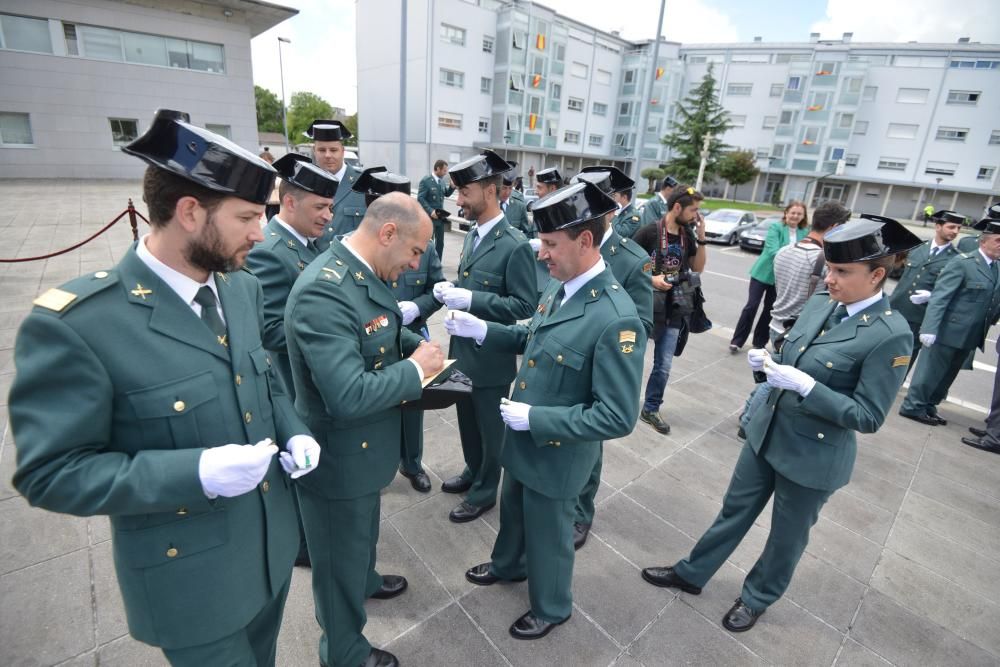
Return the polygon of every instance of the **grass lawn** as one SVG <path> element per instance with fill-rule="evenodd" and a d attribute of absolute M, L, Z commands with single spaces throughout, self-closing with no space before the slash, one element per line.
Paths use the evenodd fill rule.
<path fill-rule="evenodd" d="M 714 210 L 723 208 L 727 208 L 752 211 L 781 212 L 781 209 L 769 204 L 763 204 L 739 201 L 734 201 L 726 199 L 715 199 L 709 198 L 704 200 L 702 205 L 709 210 Z M 648 199 L 650 195 L 643 193 L 636 195 L 640 199 Z"/>

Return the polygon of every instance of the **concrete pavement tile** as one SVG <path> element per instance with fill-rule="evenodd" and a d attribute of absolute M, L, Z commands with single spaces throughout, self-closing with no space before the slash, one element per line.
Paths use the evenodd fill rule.
<path fill-rule="evenodd" d="M 713 430 L 706 433 L 688 445 L 687 449 L 722 466 L 722 468 L 731 472 L 734 468 L 744 445 L 733 437 Z"/>
<path fill-rule="evenodd" d="M 671 602 L 660 617 L 630 648 L 630 652 L 647 665 L 677 664 L 714 666 L 719 665 L 762 665 L 766 663 L 721 627 L 719 623 L 711 622 L 679 599 Z"/>
<path fill-rule="evenodd" d="M 0 313 L 0 327 L 7 329 L 17 329 L 25 317 L 27 316 L 29 309 L 27 304 L 25 304 L 24 308 L 19 311 L 18 310 Z"/>
<path fill-rule="evenodd" d="M 0 575 L 81 549 L 89 545 L 86 519 L 47 511 L 31 507 L 19 496 L 0 501 Z"/>
<path fill-rule="evenodd" d="M 0 577 L 0 647 L 5 665 L 51 665 L 81 654 L 95 646 L 94 623 L 91 605 L 90 560 L 87 551 L 80 551 L 32 566 Z"/>
<path fill-rule="evenodd" d="M 298 567 L 293 569 L 292 579 L 285 607 L 278 639 L 276 665 L 316 665 L 318 660 L 318 643 L 321 636 L 321 631 L 315 617 L 315 611 L 311 586 L 311 569 Z"/>
<path fill-rule="evenodd" d="M 489 561 L 496 535 L 483 521 L 476 521 L 465 524 L 456 524 L 449 521 L 448 512 L 458 503 L 458 496 L 447 494 L 439 494 L 393 516 L 391 522 L 406 541 L 413 547 L 433 573 L 437 576 L 452 595 L 460 596 L 475 586 L 465 580 L 464 574 L 467 569 L 477 564 Z"/>
<path fill-rule="evenodd" d="M 721 499 L 725 494 L 730 482 L 733 471 L 733 466 L 718 463 L 708 459 L 685 448 L 679 451 L 658 467 L 678 481 L 697 488 L 710 497 Z"/>
<path fill-rule="evenodd" d="M 944 539 L 914 522 L 901 518 L 896 523 L 886 544 L 887 548 L 945 578 L 996 603 L 1000 603 L 1000 580 L 995 575 L 997 563 L 980 554 L 949 540 Z"/>
<path fill-rule="evenodd" d="M 885 667 L 892 664 L 874 652 L 851 639 L 847 639 L 835 663 L 836 667 Z"/>
<path fill-rule="evenodd" d="M 9 350 L 13 348 L 17 332 L 17 329 L 13 328 L 0 330 L 0 350 Z M 7 293 L 6 287 L 4 292 Z M 32 290 L 32 295 L 35 293 Z"/>
<path fill-rule="evenodd" d="M 464 665 L 480 667 L 501 666 L 507 664 L 502 656 L 488 641 L 457 604 L 453 603 L 421 624 L 383 648 L 390 651 L 397 656 L 402 664 L 413 665 Z"/>
<path fill-rule="evenodd" d="M 16 369 L 14 361 L 14 356 L 13 349 L 9 349 L 0 351 L 0 373 L 13 373 Z"/>
<path fill-rule="evenodd" d="M 913 665 L 996 665 L 997 658 L 935 623 L 906 609 L 891 598 L 875 589 L 870 589 L 866 595 L 850 634 L 852 638 L 894 664 Z"/>
<path fill-rule="evenodd" d="M 912 490 L 925 496 L 962 512 L 1000 529 L 1000 512 L 997 512 L 997 506 L 1000 502 L 1000 475 L 997 483 L 989 494 L 983 493 L 962 483 L 936 474 L 929 469 L 922 466 L 913 483 Z"/>
<path fill-rule="evenodd" d="M 92 546 L 111 539 L 111 524 L 108 516 L 95 516 L 88 518 L 90 533 L 90 540 Z"/>
<path fill-rule="evenodd" d="M 96 614 L 96 634 L 98 644 L 105 644 L 116 638 L 128 633 L 127 621 L 122 599 L 115 572 L 111 542 L 107 541 L 91 549 L 93 586 Z"/>
<path fill-rule="evenodd" d="M 595 508 L 599 507 L 606 502 L 618 492 L 618 490 L 613 488 L 602 479 L 598 488 L 598 491 L 595 497 Z"/>
<path fill-rule="evenodd" d="M 639 569 L 654 566 L 669 565 L 686 556 L 694 545 L 694 541 L 675 528 L 663 522 L 628 498 L 620 494 L 602 507 L 593 526 L 591 540 L 595 535 L 634 564 Z M 631 575 L 641 581 L 638 569 Z M 581 551 L 590 547 L 590 541 Z"/>
<path fill-rule="evenodd" d="M 618 656 L 620 649 L 594 626 L 579 609 L 574 609 L 572 616 L 566 623 L 554 629 L 545 639 L 537 641 L 525 641 L 512 638 L 509 634 L 508 627 L 531 607 L 528 598 L 528 584 L 479 587 L 460 599 L 460 603 L 509 661 L 515 665 L 552 665 L 557 664 L 580 665 L 608 665 Z"/>
<path fill-rule="evenodd" d="M 883 544 L 893 522 L 895 514 L 872 504 L 856 496 L 845 493 L 835 493 L 821 510 L 823 516 L 879 544 Z"/>
<path fill-rule="evenodd" d="M 652 469 L 625 489 L 624 493 L 638 503 L 691 537 L 697 539 L 707 530 L 721 509 L 721 498 L 717 500 L 707 496 L 679 481 L 674 477 L 659 469 Z"/>
<path fill-rule="evenodd" d="M 160 649 L 141 643 L 126 635 L 100 647 L 97 653 L 98 657 L 98 664 L 102 667 L 168 667 L 169 664 Z"/>
<path fill-rule="evenodd" d="M 626 449 L 649 465 L 655 465 L 659 463 L 682 447 L 682 441 L 675 438 L 673 429 L 671 435 L 661 435 L 646 423 L 639 421 L 632 432 L 622 438 L 610 441 Z M 665 414 L 661 411 L 662 417 L 671 424 L 672 428 L 679 424 L 679 420 Z M 684 429 L 678 428 L 678 433 L 682 430 L 692 428 L 686 425 Z"/>
<path fill-rule="evenodd" d="M 623 487 L 649 470 L 650 466 L 632 451 L 621 444 L 621 440 L 607 442 L 604 446 L 602 471 L 601 476 L 603 482 L 616 489 Z"/>
<path fill-rule="evenodd" d="M 929 434 L 928 430 L 935 427 L 922 425 L 899 416 L 894 408 L 887 416 L 886 420 L 881 429 L 875 434 L 858 435 L 858 449 L 869 449 L 874 450 L 883 455 L 914 466 L 919 460 Z"/>
<path fill-rule="evenodd" d="M 612 665 L 612 667 L 643 667 L 643 664 L 633 656 L 628 653 L 624 653 L 618 657 Z"/>
<path fill-rule="evenodd" d="M 792 600 L 805 608 L 843 633 L 847 631 L 865 591 L 865 585 L 847 576 L 809 553 L 805 553 L 799 563 L 786 595 Z"/>
<path fill-rule="evenodd" d="M 824 518 L 821 513 L 820 519 L 810 531 L 810 540 L 806 552 L 818 557 L 827 562 L 859 582 L 867 583 L 880 557 L 881 546 L 836 523 Z"/>
<path fill-rule="evenodd" d="M 13 475 L 16 467 L 16 450 L 12 441 L 9 437 L 7 442 L 0 446 L 0 501 L 18 496 L 18 492 L 13 487 L 11 481 Z M 6 422 L 6 419 L 1 420 Z M 0 427 L 1 432 L 3 427 Z"/>
<path fill-rule="evenodd" d="M 1000 637 L 996 625 L 1000 615 L 1000 606 L 972 592 L 955 585 L 946 578 L 891 551 L 886 551 L 872 579 L 871 586 L 890 597 L 908 609 L 917 610 L 930 621 L 950 630 L 960 637 L 1000 657 Z"/>
<path fill-rule="evenodd" d="M 381 495 L 381 509 L 385 517 L 389 516 L 428 499 L 431 495 L 440 493 L 441 479 L 430 470 L 424 468 L 431 481 L 432 487 L 430 493 L 422 493 L 415 490 L 408 479 L 398 473 L 388 487 L 384 489 Z"/>
<path fill-rule="evenodd" d="M 898 516 L 912 521 L 936 533 L 983 554 L 995 554 L 1000 552 L 1000 531 L 981 521 L 965 513 L 915 492 L 910 492 L 905 500 Z"/>
<path fill-rule="evenodd" d="M 0 406 L 6 406 L 7 404 L 10 387 L 13 381 L 14 373 L 5 373 L 0 375 Z"/>
<path fill-rule="evenodd" d="M 92 651 L 72 658 L 64 662 L 59 663 L 54 667 L 96 667 L 97 653 L 96 651 Z"/>
<path fill-rule="evenodd" d="M 906 488 L 888 482 L 881 478 L 861 470 L 855 469 L 852 474 L 850 483 L 840 491 L 854 496 L 875 506 L 894 514 L 898 511 L 906 492 Z"/>
<path fill-rule="evenodd" d="M 929 448 L 921 462 L 921 468 L 965 485 L 988 495 L 1000 496 L 1000 465 L 997 465 L 997 455 L 982 451 L 957 443 L 954 452 L 946 453 Z"/>
<path fill-rule="evenodd" d="M 424 447 L 422 462 L 424 468 L 440 479 L 447 479 L 462 472 L 464 465 L 460 436 L 456 425 L 447 424 L 439 420 L 435 423 L 428 415 L 425 419 L 425 427 L 424 438 Z"/>
<path fill-rule="evenodd" d="M 745 372 L 741 372 L 741 381 L 733 382 L 717 382 L 716 371 L 721 370 L 717 363 L 709 369 L 702 367 L 695 369 L 695 372 L 681 380 L 676 385 L 677 389 L 690 399 L 702 403 L 702 409 L 708 408 L 712 411 L 708 414 L 720 417 L 733 411 L 741 409 L 744 401 L 753 388 L 752 376 L 749 368 L 745 368 Z M 709 370 L 709 373 L 702 373 L 701 370 Z M 705 378 L 712 378 L 708 382 Z"/>

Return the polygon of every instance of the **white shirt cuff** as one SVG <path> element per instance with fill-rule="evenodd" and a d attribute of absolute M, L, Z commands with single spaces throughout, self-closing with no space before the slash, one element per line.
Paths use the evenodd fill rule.
<path fill-rule="evenodd" d="M 424 379 L 424 374 L 422 369 L 418 362 L 411 358 L 407 358 L 407 361 L 411 362 L 416 369 L 418 374 L 419 381 L 422 383 Z"/>

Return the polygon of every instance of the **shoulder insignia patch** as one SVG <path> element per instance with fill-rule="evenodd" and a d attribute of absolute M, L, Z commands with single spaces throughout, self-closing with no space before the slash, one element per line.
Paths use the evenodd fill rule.
<path fill-rule="evenodd" d="M 651 273 L 652 267 L 652 263 L 651 261 L 647 261 L 643 266 L 642 271 L 645 273 Z"/>
<path fill-rule="evenodd" d="M 636 343 L 636 332 L 631 330 L 624 330 L 619 332 L 619 343 Z"/>
<path fill-rule="evenodd" d="M 46 308 L 53 311 L 58 312 L 62 311 L 63 309 L 77 298 L 76 294 L 56 288 L 51 288 L 36 298 L 33 302 L 34 305 Z"/>
<path fill-rule="evenodd" d="M 632 215 L 632 220 L 637 222 L 641 220 L 640 216 L 636 215 Z"/>
<path fill-rule="evenodd" d="M 622 353 L 627 354 L 631 354 L 634 349 L 634 343 L 621 343 L 620 346 Z"/>
<path fill-rule="evenodd" d="M 320 275 L 325 279 L 333 282 L 339 284 L 343 281 L 344 275 L 340 272 L 334 269 L 327 267 L 322 267 Z"/>
<path fill-rule="evenodd" d="M 911 356 L 909 355 L 900 356 L 894 357 L 892 362 L 891 367 L 894 368 L 902 366 L 908 366 L 910 362 Z"/>

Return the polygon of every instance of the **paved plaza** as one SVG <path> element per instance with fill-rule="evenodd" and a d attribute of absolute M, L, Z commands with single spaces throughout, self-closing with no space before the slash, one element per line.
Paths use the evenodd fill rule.
<path fill-rule="evenodd" d="M 435 488 L 430 494 L 417 494 L 401 476 L 383 493 L 379 570 L 407 576 L 411 588 L 397 600 L 369 602 L 367 635 L 374 645 L 393 651 L 405 666 L 757 664 L 796 665 L 997 665 L 1000 653 L 1000 457 L 959 444 L 969 425 L 982 426 L 983 412 L 950 402 L 941 407 L 950 425 L 933 429 L 898 417 L 894 409 L 879 434 L 859 436 L 858 460 L 851 483 L 836 493 L 824 509 L 788 593 L 746 634 L 730 634 L 719 625 L 766 540 L 770 516 L 767 507 L 739 549 L 698 597 L 655 588 L 639 579 L 642 566 L 670 564 L 684 556 L 716 515 L 742 444 L 735 439 L 738 414 L 753 382 L 743 355 L 730 355 L 725 348 L 746 286 L 717 277 L 734 255 L 710 248 L 706 293 L 714 331 L 692 337 L 683 355 L 675 360 L 663 413 L 674 429 L 667 438 L 640 423 L 631 435 L 605 444 L 604 475 L 594 527 L 587 545 L 578 553 L 574 575 L 574 611 L 571 620 L 541 641 L 520 642 L 509 637 L 507 627 L 529 607 L 526 583 L 477 587 L 464 580 L 465 569 L 488 559 L 497 530 L 498 508 L 469 524 L 452 524 L 446 516 L 459 498 L 439 492 L 440 481 L 461 471 L 462 458 L 454 410 L 426 414 L 424 462 Z M 82 249 L 47 261 L 0 265 L 0 495 L 0 666 L 63 665 L 74 667 L 164 665 L 161 653 L 129 638 L 113 567 L 109 525 L 105 517 L 77 518 L 30 508 L 10 486 L 16 456 L 5 409 L 12 373 L 15 330 L 38 293 L 78 275 L 112 267 L 132 242 L 124 221 Z M 0 181 L 0 225 L 4 258 L 41 255 L 84 239 L 123 210 L 130 196 L 142 210 L 139 182 L 46 182 Z M 279 666 L 316 666 L 319 629 L 314 619 L 309 570 L 296 568 L 277 650 Z M 445 273 L 454 275 L 463 236 L 453 232 L 445 240 Z M 989 405 L 989 377 L 981 370 L 980 391 L 967 404 Z M 432 318 L 431 336 L 445 342 L 441 313 Z M 995 366 L 997 356 L 989 349 L 980 359 Z"/>

